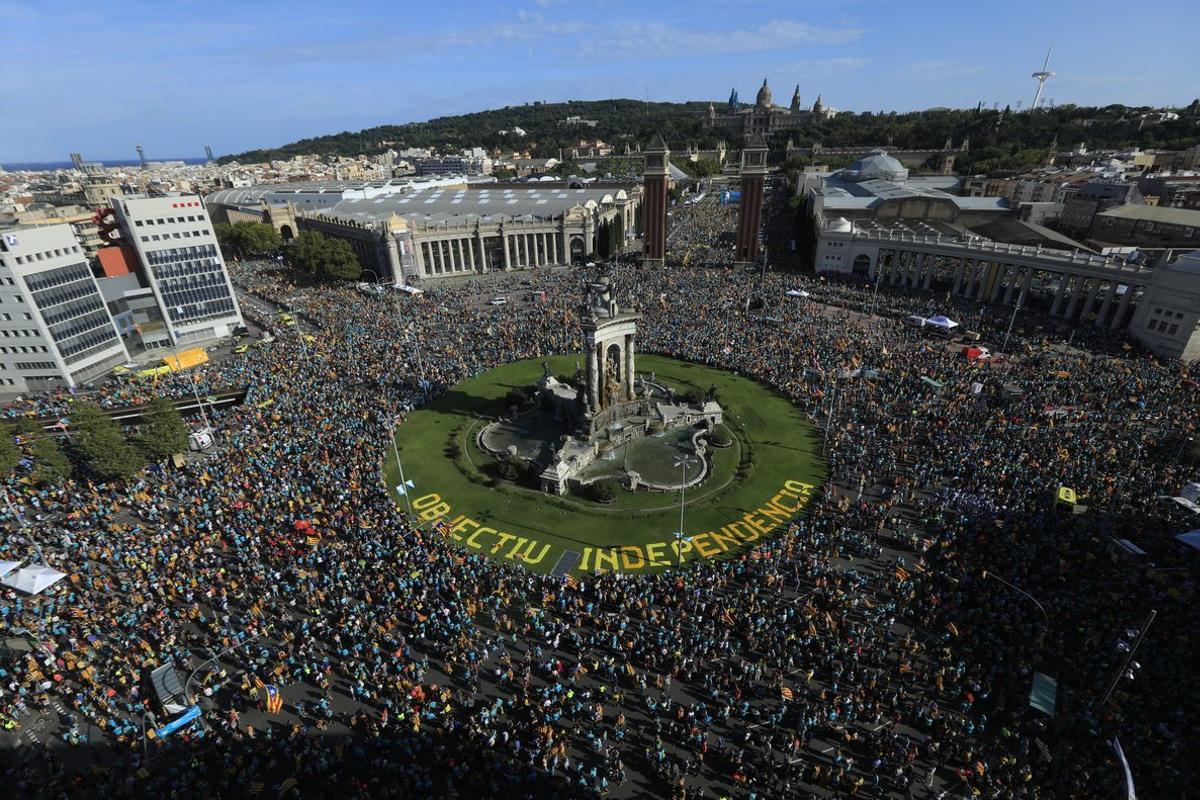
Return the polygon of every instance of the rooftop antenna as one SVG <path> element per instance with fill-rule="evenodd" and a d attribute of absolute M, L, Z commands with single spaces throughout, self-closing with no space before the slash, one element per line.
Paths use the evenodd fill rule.
<path fill-rule="evenodd" d="M 1051 77 L 1055 75 L 1055 71 L 1048 71 L 1048 64 L 1052 49 L 1052 43 L 1049 48 L 1041 71 L 1033 73 L 1032 77 L 1038 81 L 1038 87 L 1033 102 L 1030 107 L 1031 112 L 1037 108 L 1043 91 L 1045 82 Z"/>
<path fill-rule="evenodd" d="M 146 162 L 143 146 L 140 144 L 136 145 L 136 150 L 139 156 L 140 163 L 141 169 L 145 170 L 147 165 Z"/>

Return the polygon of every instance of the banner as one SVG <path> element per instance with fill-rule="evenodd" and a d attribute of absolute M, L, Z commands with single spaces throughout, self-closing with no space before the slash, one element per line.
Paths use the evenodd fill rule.
<path fill-rule="evenodd" d="M 191 705 L 182 715 L 166 725 L 154 731 L 156 737 L 161 739 L 166 737 L 193 721 L 199 718 L 201 713 L 198 705 Z"/>

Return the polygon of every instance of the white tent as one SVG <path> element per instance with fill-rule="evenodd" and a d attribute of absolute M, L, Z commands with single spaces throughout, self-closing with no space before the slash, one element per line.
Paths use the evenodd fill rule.
<path fill-rule="evenodd" d="M 4 577 L 17 568 L 23 562 L 8 560 L 0 560 L 0 578 Z"/>
<path fill-rule="evenodd" d="M 925 324 L 949 330 L 958 327 L 960 324 L 943 315 L 937 315 L 927 319 Z"/>
<path fill-rule="evenodd" d="M 62 572 L 41 564 L 25 567 L 1 579 L 0 583 L 23 592 L 36 596 L 68 576 Z"/>
<path fill-rule="evenodd" d="M 788 297 L 807 298 L 811 294 L 804 290 L 800 289 L 789 289 L 785 293 Z"/>
<path fill-rule="evenodd" d="M 1200 550 L 1200 529 L 1199 529 L 1174 536 L 1177 540 L 1197 550 Z"/>

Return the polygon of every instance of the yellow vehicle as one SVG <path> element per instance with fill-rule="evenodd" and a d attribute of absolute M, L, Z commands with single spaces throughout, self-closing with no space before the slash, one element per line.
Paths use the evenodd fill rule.
<path fill-rule="evenodd" d="M 289 323 L 294 322 L 294 318 L 290 313 L 286 312 L 279 312 L 278 316 L 279 320 L 285 324 Z"/>
<path fill-rule="evenodd" d="M 249 349 L 249 344 L 242 344 L 234 348 L 233 352 L 236 354 L 242 354 L 246 353 Z"/>
<path fill-rule="evenodd" d="M 175 371 L 171 366 L 165 365 L 144 369 L 136 373 L 136 377 L 141 378 L 150 378 L 171 373 Z"/>
<path fill-rule="evenodd" d="M 282 319 L 282 324 L 286 327 L 294 327 L 296 324 L 296 322 L 293 318 L 289 317 L 283 321 Z"/>
<path fill-rule="evenodd" d="M 175 355 L 168 356 L 162 359 L 161 365 L 167 367 L 173 371 L 182 370 L 205 363 L 209 360 L 209 354 L 202 348 L 194 348 L 189 350 L 183 351 Z"/>
<path fill-rule="evenodd" d="M 315 340 L 315 336 L 311 334 L 305 334 L 301 337 L 305 343 L 312 344 Z"/>

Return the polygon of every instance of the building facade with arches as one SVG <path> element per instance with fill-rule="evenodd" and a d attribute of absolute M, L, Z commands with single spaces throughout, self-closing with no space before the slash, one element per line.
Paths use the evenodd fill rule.
<path fill-rule="evenodd" d="M 559 181 L 518 185 L 480 183 L 425 187 L 368 197 L 355 196 L 305 207 L 262 199 L 257 219 L 274 225 L 285 240 L 306 230 L 346 240 L 355 251 L 364 269 L 374 273 L 377 281 L 398 285 L 444 276 L 587 263 L 616 244 L 621 245 L 633 238 L 637 213 L 643 194 L 641 186 L 590 184 L 583 188 Z"/>

